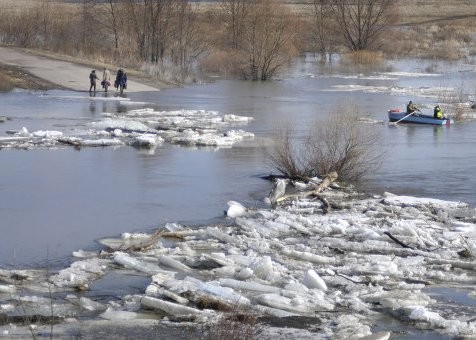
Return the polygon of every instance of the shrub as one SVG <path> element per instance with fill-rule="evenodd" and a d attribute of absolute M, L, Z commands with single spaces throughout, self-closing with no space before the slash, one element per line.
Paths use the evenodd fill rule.
<path fill-rule="evenodd" d="M 177 84 L 190 83 L 194 81 L 196 77 L 192 69 L 182 68 L 182 67 L 173 63 L 168 60 L 164 60 L 156 63 L 143 63 L 140 68 L 144 73 L 149 75 L 155 78 L 160 80 Z"/>
<path fill-rule="evenodd" d="M 259 315 L 249 307 L 237 305 L 233 307 L 231 311 L 222 314 L 215 325 L 210 330 L 207 338 L 215 340 L 246 340 L 259 339 L 264 327 L 259 322 Z"/>
<path fill-rule="evenodd" d="M 312 176 L 312 173 L 307 171 L 308 170 L 303 164 L 301 158 L 300 148 L 295 139 L 295 132 L 292 127 L 292 124 L 285 124 L 286 127 L 276 128 L 272 137 L 272 143 L 270 147 L 264 149 L 265 155 L 268 162 L 275 170 L 289 178 L 308 177 Z"/>
<path fill-rule="evenodd" d="M 291 178 L 305 178 L 325 175 L 335 170 L 343 181 L 357 181 L 380 165 L 384 155 L 383 148 L 381 150 L 380 135 L 377 129 L 372 129 L 360 122 L 358 110 L 354 106 L 346 108 L 342 108 L 331 114 L 323 121 L 317 121 L 309 125 L 308 130 L 304 132 L 304 139 L 300 142 L 296 139 L 292 128 L 286 128 L 274 134 L 273 139 L 274 143 L 266 149 L 266 157 L 272 167 L 284 176 Z"/>
<path fill-rule="evenodd" d="M 457 105 L 455 109 L 454 117 L 456 121 L 461 121 L 465 119 L 465 115 L 466 109 L 461 105 Z"/>
<path fill-rule="evenodd" d="M 225 23 L 235 23 L 227 25 L 228 29 L 224 33 L 230 39 L 218 39 L 225 44 L 224 48 L 229 47 L 237 51 L 233 55 L 238 63 L 238 75 L 246 80 L 269 80 L 287 66 L 298 53 L 295 43 L 297 39 L 300 25 L 300 20 L 290 9 L 277 0 L 267 0 L 241 1 L 239 13 L 231 9 L 237 6 L 237 1 L 223 0 L 221 8 Z"/>
<path fill-rule="evenodd" d="M 342 62 L 348 64 L 348 63 L 356 65 L 378 65 L 383 63 L 383 59 L 380 53 L 374 51 L 362 50 L 354 51 L 350 53 L 344 54 L 342 56 Z"/>
<path fill-rule="evenodd" d="M 217 50 L 210 53 L 200 61 L 200 70 L 206 74 L 216 74 L 224 77 L 225 78 L 232 77 L 236 75 L 240 74 L 240 70 L 246 66 L 244 62 L 245 58 L 243 56 L 239 51 L 233 50 L 224 51 L 222 50 Z"/>

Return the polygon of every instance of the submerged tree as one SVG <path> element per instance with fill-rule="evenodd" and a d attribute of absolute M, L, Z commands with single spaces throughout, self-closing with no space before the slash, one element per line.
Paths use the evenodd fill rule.
<path fill-rule="evenodd" d="M 244 65 L 241 71 L 244 78 L 254 80 L 268 80 L 274 75 L 294 57 L 297 53 L 294 43 L 297 33 L 298 20 L 290 11 L 277 1 L 273 0 L 257 0 L 254 4 L 245 21 L 245 30 L 239 51 L 245 60 Z"/>
<path fill-rule="evenodd" d="M 358 121 L 358 111 L 353 105 L 346 108 L 340 108 L 329 115 L 327 119 L 320 121 L 316 121 L 303 132 L 303 136 L 298 137 L 289 124 L 284 129 L 280 129 L 274 134 L 272 145 L 265 150 L 266 157 L 271 166 L 281 174 L 290 178 L 306 178 L 325 175 L 335 171 L 341 179 L 349 181 L 357 181 L 379 166 L 383 158 L 384 154 L 380 141 L 380 136 L 377 129 L 372 129 Z"/>
<path fill-rule="evenodd" d="M 325 60 L 327 55 L 331 53 L 332 38 L 333 38 L 332 34 L 329 34 L 333 31 L 332 26 L 334 22 L 332 18 L 331 0 L 313 0 L 312 7 L 312 31 L 313 41 L 316 45 L 317 52 L 319 52 L 321 56 L 322 60 Z"/>
<path fill-rule="evenodd" d="M 171 25 L 174 28 L 171 32 L 170 58 L 173 64 L 179 68 L 180 72 L 178 79 L 181 83 L 192 71 L 193 66 L 200 56 L 206 50 L 207 42 L 203 35 L 201 22 L 199 20 L 199 16 L 193 10 L 189 2 L 184 0 L 179 0 Z"/>
<path fill-rule="evenodd" d="M 296 40 L 299 23 L 298 17 L 278 0 L 222 0 L 219 7 L 222 32 L 216 40 L 215 54 L 217 50 L 221 52 L 221 64 L 226 67 L 226 73 L 236 75 L 248 80 L 267 80 L 271 78 L 293 59 L 297 55 Z"/>

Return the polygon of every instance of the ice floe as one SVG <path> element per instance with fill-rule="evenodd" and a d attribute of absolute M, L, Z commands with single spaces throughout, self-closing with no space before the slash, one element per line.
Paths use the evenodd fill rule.
<path fill-rule="evenodd" d="M 103 275 L 104 275 L 105 271 L 110 260 L 94 258 L 93 259 L 76 261 L 69 267 L 62 270 L 57 274 L 53 275 L 50 280 L 55 286 L 63 288 L 72 288 L 82 290 L 88 289 L 89 283 Z"/>
<path fill-rule="evenodd" d="M 380 318 L 392 318 L 406 327 L 430 329 L 447 336 L 476 336 L 476 321 L 467 309 L 455 310 L 450 313 L 425 290 L 430 286 L 469 287 L 476 283 L 475 247 L 476 211 L 465 203 L 387 194 L 368 197 L 336 186 L 321 193 L 332 208 L 324 210 L 322 200 L 290 198 L 281 201 L 273 208 L 259 210 L 230 200 L 224 224 L 190 227 L 170 222 L 154 233 L 123 233 L 120 238 L 100 241 L 105 248 L 95 256 L 89 252 L 75 252 L 79 259 L 69 267 L 49 276 L 48 291 L 53 293 L 89 289 L 96 280 L 113 271 L 119 271 L 148 278 L 149 282 L 141 294 L 120 296 L 113 301 L 94 301 L 93 297 L 68 299 L 91 317 L 109 320 L 136 320 L 150 313 L 157 318 L 193 321 L 194 325 L 212 325 L 227 311 L 273 319 L 275 326 L 266 326 L 261 335 L 265 339 L 275 336 L 280 323 L 284 326 L 289 318 L 296 318 L 303 326 L 308 318 L 314 318 L 314 327 L 307 327 L 305 338 L 348 338 L 387 339 L 392 331 L 371 332 Z M 33 306 L 43 304 L 48 295 L 44 286 L 36 282 L 34 273 L 19 276 L 4 270 L 0 275 L 0 305 L 2 313 L 11 314 L 18 299 Z M 78 315 L 78 309 L 69 308 L 55 301 L 54 306 L 68 317 Z M 18 290 L 20 277 L 30 277 L 34 279 L 22 279 L 22 289 L 31 295 L 22 295 Z M 305 326 L 293 334 L 299 337 Z M 299 183 L 299 189 L 305 189 L 305 184 Z"/>
<path fill-rule="evenodd" d="M 420 96 L 418 97 L 437 99 L 444 95 L 448 98 L 453 98 L 457 101 L 457 89 L 450 87 L 422 87 L 418 88 L 410 87 L 386 86 L 365 85 L 355 84 L 349 84 L 345 85 L 336 85 L 328 89 L 324 89 L 323 91 L 330 92 L 354 92 L 377 93 L 383 93 L 391 95 L 407 95 Z"/>
<path fill-rule="evenodd" d="M 140 148 L 154 149 L 164 142 L 190 146 L 230 147 L 242 140 L 254 138 L 254 134 L 240 129 L 231 129 L 232 127 L 245 125 L 252 121 L 252 117 L 239 116 L 234 114 L 222 114 L 216 111 L 197 110 L 155 111 L 150 108 L 142 108 L 119 113 L 111 113 L 105 112 L 102 119 L 87 123 L 84 129 L 71 128 L 67 132 L 59 131 L 40 130 L 30 133 L 26 127 L 16 130 L 8 131 L 9 137 L 0 137 L 0 148 L 14 148 L 29 149 L 33 148 L 72 145 L 76 147 L 115 146 L 129 145 Z"/>

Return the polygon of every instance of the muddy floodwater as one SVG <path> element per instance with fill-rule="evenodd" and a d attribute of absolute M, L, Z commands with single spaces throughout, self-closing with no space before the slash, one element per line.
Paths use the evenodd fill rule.
<path fill-rule="evenodd" d="M 386 156 L 383 166 L 369 177 L 361 189 L 380 193 L 386 192 L 467 202 L 476 206 L 476 161 L 476 121 L 457 122 L 449 127 L 415 126 L 389 126 L 385 112 L 391 108 L 403 108 L 411 99 L 429 113 L 435 103 L 444 103 L 445 112 L 454 113 L 456 104 L 468 105 L 467 99 L 473 99 L 476 83 L 475 65 L 461 63 L 454 64 L 414 61 L 390 62 L 380 69 L 354 72 L 337 67 L 324 67 L 308 56 L 299 60 L 291 71 L 278 80 L 269 82 L 220 81 L 151 93 L 128 94 L 125 101 L 99 93 L 93 98 L 85 92 L 56 91 L 40 92 L 16 91 L 0 94 L 0 115 L 10 119 L 0 124 L 0 136 L 6 136 L 8 131 L 26 128 L 30 131 L 51 130 L 67 132 L 102 118 L 103 113 L 145 108 L 164 111 L 179 110 L 212 110 L 220 113 L 254 117 L 253 121 L 236 127 L 255 134 L 255 138 L 226 148 L 177 146 L 166 143 L 151 151 L 126 146 L 77 149 L 73 147 L 42 148 L 26 150 L 10 148 L 0 150 L 0 267 L 57 266 L 70 262 L 71 252 L 80 249 L 95 249 L 97 239 L 134 231 L 150 231 L 169 222 L 196 224 L 221 220 L 228 200 L 235 200 L 247 206 L 261 206 L 272 185 L 259 177 L 272 171 L 265 162 L 260 148 L 281 123 L 292 124 L 299 133 L 312 122 L 333 113 L 339 105 L 350 103 L 356 106 L 363 117 L 371 121 L 368 129 L 377 129 L 382 133 Z"/>

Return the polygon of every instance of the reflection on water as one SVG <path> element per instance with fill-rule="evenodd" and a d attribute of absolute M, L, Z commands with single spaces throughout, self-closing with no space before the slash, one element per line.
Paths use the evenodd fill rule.
<path fill-rule="evenodd" d="M 442 135 L 443 127 L 439 126 L 435 126 L 434 128 L 433 126 L 433 131 L 434 143 L 441 141 Z"/>
<path fill-rule="evenodd" d="M 59 91 L 36 93 L 21 91 L 0 94 L 3 114 L 13 119 L 0 124 L 0 137 L 8 131 L 27 127 L 29 131 L 59 129 L 65 132 L 86 127 L 84 123 L 101 118 L 102 113 L 124 112 L 133 108 L 150 107 L 160 110 L 202 109 L 255 117 L 253 121 L 242 129 L 256 133 L 256 141 L 246 142 L 232 148 L 218 149 L 206 148 L 194 149 L 168 145 L 161 146 L 154 153 L 141 151 L 130 147 L 115 148 L 43 150 L 0 150 L 0 204 L 2 237 L 0 241 L 1 265 L 18 265 L 41 261 L 64 261 L 76 249 L 94 247 L 94 240 L 127 231 L 150 230 L 167 222 L 181 221 L 188 224 L 222 219 L 227 200 L 236 200 L 248 206 L 259 206 L 272 185 L 258 177 L 271 171 L 264 160 L 260 147 L 280 124 L 291 123 L 298 133 L 308 128 L 309 123 L 332 114 L 337 106 L 352 102 L 365 117 L 381 122 L 369 125 L 368 129 L 379 129 L 382 134 L 387 157 L 382 167 L 363 184 L 365 189 L 380 193 L 384 191 L 465 201 L 475 204 L 476 142 L 476 122 L 458 123 L 450 127 L 387 125 L 387 108 L 402 108 L 411 99 L 432 108 L 443 83 L 447 85 L 476 80 L 475 72 L 459 72 L 455 65 L 447 70 L 436 68 L 431 75 L 424 75 L 425 65 L 420 63 L 395 64 L 383 71 L 355 74 L 336 69 L 324 70 L 309 60 L 302 63 L 282 80 L 264 83 L 256 82 L 222 81 L 205 85 L 163 90 L 157 93 L 135 93 L 122 98 L 100 92 L 94 98 L 78 93 Z"/>
<path fill-rule="evenodd" d="M 476 198 L 473 194 L 473 189 L 476 184 L 471 174 L 476 170 L 476 165 L 474 161 L 476 154 L 474 146 L 476 142 L 473 132 L 476 128 L 475 122 L 465 122 L 448 127 L 406 126 L 388 129 L 385 139 L 393 141 L 390 154 L 383 166 L 372 179 L 372 183 L 368 184 L 371 189 L 378 190 L 386 189 L 396 193 L 442 198 L 449 200 L 460 200 L 476 205 Z"/>

